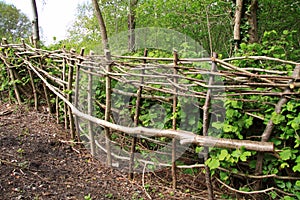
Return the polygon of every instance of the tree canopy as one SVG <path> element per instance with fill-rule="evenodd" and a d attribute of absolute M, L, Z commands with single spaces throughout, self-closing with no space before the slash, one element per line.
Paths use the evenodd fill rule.
<path fill-rule="evenodd" d="M 28 17 L 24 14 L 18 9 L 15 6 L 7 4 L 3 2 L 0 2 L 0 38 L 5 38 L 10 39 L 14 41 L 20 38 L 26 38 L 31 35 L 31 23 Z"/>
<path fill-rule="evenodd" d="M 119 0 L 114 2 L 103 0 L 99 3 L 106 25 L 108 36 L 114 35 L 123 31 L 127 31 L 132 28 L 157 27 L 171 29 L 187 35 L 202 45 L 208 52 L 214 51 L 229 57 L 234 51 L 235 40 L 233 36 L 236 10 L 238 1 L 220 0 L 206 0 L 202 1 L 184 0 L 171 0 L 167 1 L 155 0 L 151 1 L 139 0 L 123 1 Z M 300 32 L 299 23 L 296 19 L 300 19 L 300 2 L 290 0 L 286 1 L 254 0 L 244 0 L 241 12 L 241 22 L 239 31 L 241 36 L 239 43 L 246 42 L 246 43 L 261 42 L 264 32 L 274 30 L 281 34 L 285 30 Z M 99 31 L 96 18 L 93 13 L 92 3 L 86 3 L 78 6 L 78 13 L 74 25 L 69 31 L 69 42 L 73 45 L 92 47 L 102 40 Z M 294 37 L 294 40 L 299 42 L 299 38 Z"/>

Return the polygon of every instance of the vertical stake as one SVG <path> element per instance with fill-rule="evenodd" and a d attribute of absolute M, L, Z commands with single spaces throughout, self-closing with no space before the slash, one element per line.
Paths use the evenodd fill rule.
<path fill-rule="evenodd" d="M 74 105 L 77 109 L 78 108 L 79 94 L 79 88 L 80 72 L 80 65 L 82 61 L 80 58 L 78 62 L 76 65 L 76 69 L 75 84 L 75 90 L 74 101 Z M 74 115 L 74 119 L 76 132 L 77 136 L 77 140 L 80 141 L 80 134 L 79 123 L 79 119 L 77 115 Z M 84 50 L 86 49 L 82 48 L 80 52 L 80 56 L 84 56 Z"/>
<path fill-rule="evenodd" d="M 172 140 L 172 188 L 175 190 L 177 186 L 176 166 L 176 140 L 174 137 Z M 176 120 L 177 104 L 178 100 L 177 93 L 177 89 L 175 85 L 174 89 L 175 95 L 174 93 L 173 100 L 173 110 L 172 129 L 175 130 L 176 130 Z M 173 53 L 174 57 L 174 64 L 173 73 L 174 75 L 173 80 L 176 85 L 178 81 L 177 76 L 178 55 L 178 54 L 175 50 Z"/>
<path fill-rule="evenodd" d="M 88 115 L 92 116 L 93 107 L 92 100 L 92 95 L 93 97 L 92 91 L 93 81 L 92 70 L 89 66 L 88 71 Z M 91 121 L 88 121 L 88 130 L 90 139 L 90 143 L 91 155 L 94 156 L 95 156 L 95 141 L 93 129 L 93 125 Z"/>
<path fill-rule="evenodd" d="M 64 115 L 64 124 L 66 130 L 68 127 L 67 109 L 67 105 L 64 101 L 63 105 Z M 63 58 L 63 64 L 62 62 L 63 67 L 62 72 L 62 79 L 65 83 L 66 79 L 66 58 Z M 63 84 L 63 92 L 67 91 L 66 90 L 66 84 Z"/>
<path fill-rule="evenodd" d="M 68 101 L 72 103 L 72 92 L 71 94 L 72 88 L 73 79 L 74 67 L 75 61 L 73 60 L 72 59 L 69 66 L 68 79 L 68 85 L 67 87 L 68 93 L 67 97 Z M 74 120 L 72 112 L 72 109 L 68 106 L 69 123 L 70 133 L 72 139 L 75 140 Z M 73 49 L 71 49 L 70 53 L 75 53 L 75 50 Z"/>
<path fill-rule="evenodd" d="M 144 77 L 141 77 L 141 84 L 138 89 L 137 92 L 136 107 L 134 119 L 134 126 L 137 127 L 139 123 L 140 109 L 141 102 L 142 96 L 142 89 L 143 89 L 142 85 L 144 81 Z M 129 178 L 132 179 L 134 178 L 134 158 L 134 154 L 136 150 L 136 148 L 137 138 L 135 134 L 132 139 L 132 143 L 131 150 L 129 168 Z M 144 57 L 147 57 L 148 53 L 148 51 L 146 48 L 144 51 Z M 143 60 L 143 64 L 146 64 L 147 61 L 145 60 Z M 143 68 L 142 73 L 143 75 L 145 71 L 145 70 Z"/>
<path fill-rule="evenodd" d="M 109 74 L 107 73 L 111 72 L 111 55 L 109 51 L 110 50 L 105 49 L 104 54 L 105 52 L 106 64 L 106 72 L 107 70 L 106 79 L 106 102 L 105 117 L 105 121 L 109 121 L 111 112 L 111 92 L 112 94 L 111 87 L 111 79 Z M 106 127 L 105 128 L 106 143 L 107 157 L 107 164 L 109 167 L 112 166 L 111 146 L 111 137 L 110 128 Z"/>
<path fill-rule="evenodd" d="M 209 113 L 211 101 L 212 89 L 208 89 L 206 96 L 205 103 L 203 107 L 203 136 L 208 136 L 209 118 Z M 211 179 L 211 175 L 209 167 L 206 164 L 205 166 L 205 176 L 208 193 L 208 198 L 209 200 L 213 200 L 214 198 L 213 189 Z M 208 158 L 209 147 L 204 147 L 204 161 L 205 163 Z M 212 75 L 210 75 L 208 83 L 208 86 L 212 85 L 214 80 L 214 76 Z M 212 72 L 215 71 L 217 66 L 215 61 L 212 62 L 211 70 Z M 211 59 L 217 58 L 217 55 L 214 51 L 213 56 L 213 58 Z"/>

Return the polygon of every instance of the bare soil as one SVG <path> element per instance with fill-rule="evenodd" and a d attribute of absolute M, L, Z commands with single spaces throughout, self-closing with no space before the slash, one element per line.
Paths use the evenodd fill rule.
<path fill-rule="evenodd" d="M 23 106 L 19 106 L 0 103 L 0 199 L 6 200 L 17 199 L 93 199 L 149 199 L 149 195 L 153 199 L 206 199 L 206 190 L 204 178 L 198 175 L 192 176 L 179 172 L 178 181 L 178 189 L 174 190 L 171 189 L 171 174 L 170 169 L 164 169 L 158 172 L 152 172 L 144 175 L 138 174 L 134 180 L 129 180 L 127 173 L 114 169 L 108 167 L 98 160 L 91 157 L 88 151 L 82 145 L 72 143 L 68 136 L 68 132 L 64 130 L 61 124 L 56 124 L 55 120 L 47 113 L 34 111 L 30 108 Z"/>

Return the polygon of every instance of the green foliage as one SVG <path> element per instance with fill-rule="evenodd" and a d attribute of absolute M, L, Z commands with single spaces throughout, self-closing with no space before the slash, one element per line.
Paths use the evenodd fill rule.
<path fill-rule="evenodd" d="M 274 127 L 270 141 L 273 142 L 278 153 L 277 155 L 265 154 L 263 166 L 263 174 L 266 175 L 274 174 L 278 176 L 300 176 L 300 154 L 299 147 L 300 143 L 299 139 L 300 119 L 300 101 L 296 98 L 292 98 L 284 105 L 279 113 L 275 111 L 275 106 L 281 98 L 277 97 L 252 95 L 248 95 L 242 98 L 251 101 L 245 101 L 236 96 L 235 99 L 225 100 L 226 116 L 224 123 L 213 123 L 213 127 L 221 131 L 219 137 L 226 138 L 245 139 L 249 137 L 255 138 L 263 133 L 267 123 L 272 120 Z M 247 174 L 254 173 L 256 166 L 256 152 L 248 151 L 241 149 L 232 150 L 218 149 L 213 149 L 210 157 L 206 163 L 221 180 L 230 185 L 233 180 L 230 175 L 232 173 L 239 173 L 242 169 L 242 173 Z M 299 49 L 297 49 L 297 44 L 292 38 L 296 31 L 283 31 L 281 35 L 275 31 L 271 31 L 265 33 L 261 44 L 250 44 L 242 43 L 237 56 L 266 56 L 291 60 L 299 60 Z M 281 64 L 271 61 L 264 61 L 260 63 L 252 60 L 240 60 L 232 62 L 239 67 L 248 67 L 259 68 L 263 67 L 269 70 L 293 71 L 294 66 L 287 64 Z M 265 182 L 268 182 L 268 187 L 275 187 L 292 194 L 300 196 L 299 182 L 294 180 L 276 179 L 271 184 L 266 178 Z M 247 110 L 254 110 L 251 114 L 264 117 L 264 120 L 255 119 L 246 113 Z M 274 199 L 281 195 L 275 191 L 268 193 Z M 220 167 L 231 170 L 229 172 L 217 169 Z M 239 190 L 248 190 L 251 188 L 242 186 Z M 257 88 L 256 91 L 263 91 L 263 88 Z M 283 199 L 295 199 L 287 196 Z M 250 102 L 255 101 L 256 103 Z"/>
<path fill-rule="evenodd" d="M 0 5 L 0 39 L 5 38 L 9 40 L 16 41 L 21 38 L 28 38 L 28 36 L 30 36 L 31 27 L 31 23 L 28 17 L 15 7 L 15 6 L 7 4 L 1 0 Z"/>

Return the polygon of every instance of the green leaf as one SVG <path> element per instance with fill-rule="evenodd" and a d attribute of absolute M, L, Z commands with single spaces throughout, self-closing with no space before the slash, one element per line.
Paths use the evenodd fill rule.
<path fill-rule="evenodd" d="M 285 121 L 285 116 L 278 114 L 275 112 L 273 112 L 271 117 L 271 121 L 272 120 L 274 124 L 278 124 L 284 121 Z"/>
<path fill-rule="evenodd" d="M 197 146 L 195 150 L 196 153 L 199 153 L 203 151 L 204 147 L 201 147 Z"/>
<path fill-rule="evenodd" d="M 222 148 L 221 153 L 219 156 L 219 160 L 222 161 L 228 156 L 231 156 L 227 153 L 229 152 L 225 149 L 223 149 Z"/>
<path fill-rule="evenodd" d="M 292 151 L 290 149 L 287 149 L 283 150 L 283 151 L 279 153 L 281 159 L 285 161 L 285 160 L 289 160 L 292 156 Z"/>
<path fill-rule="evenodd" d="M 289 31 L 288 30 L 284 30 L 283 33 L 284 35 L 288 35 L 289 33 Z"/>
<path fill-rule="evenodd" d="M 286 167 L 289 167 L 289 164 L 285 162 L 283 163 L 281 163 L 280 168 L 283 169 Z"/>
<path fill-rule="evenodd" d="M 228 180 L 229 177 L 227 173 L 222 171 L 220 173 L 220 178 L 223 182 L 224 181 Z"/>
<path fill-rule="evenodd" d="M 293 111 L 294 109 L 294 104 L 290 102 L 288 102 L 287 105 L 287 110 L 289 111 Z"/>
<path fill-rule="evenodd" d="M 246 50 L 247 48 L 247 44 L 245 43 L 241 43 L 240 46 L 241 50 Z"/>
<path fill-rule="evenodd" d="M 246 151 L 245 153 L 244 151 L 240 157 L 241 161 L 245 162 L 246 160 L 247 162 L 247 157 L 251 156 L 251 152 L 250 151 Z"/>
<path fill-rule="evenodd" d="M 272 200 L 273 199 L 275 199 L 277 197 L 277 193 L 275 191 L 271 191 L 273 192 L 270 192 Z"/>
<path fill-rule="evenodd" d="M 293 171 L 296 172 L 298 172 L 296 171 L 300 172 L 300 163 L 299 163 L 293 167 Z"/>
<path fill-rule="evenodd" d="M 231 155 L 236 158 L 239 158 L 241 154 L 241 152 L 238 148 L 237 150 L 233 151 Z"/>
<path fill-rule="evenodd" d="M 233 130 L 233 126 L 228 124 L 225 124 L 223 127 L 223 131 L 227 133 L 228 132 L 232 132 Z"/>
<path fill-rule="evenodd" d="M 242 109 L 243 104 L 242 101 L 231 101 L 231 103 L 232 107 L 238 109 Z"/>
<path fill-rule="evenodd" d="M 291 126 L 295 131 L 299 130 L 300 128 L 300 117 L 299 116 L 297 117 L 292 121 Z"/>
<path fill-rule="evenodd" d="M 220 163 L 218 159 L 213 158 L 209 158 L 205 163 L 211 170 L 218 168 L 220 165 Z"/>

